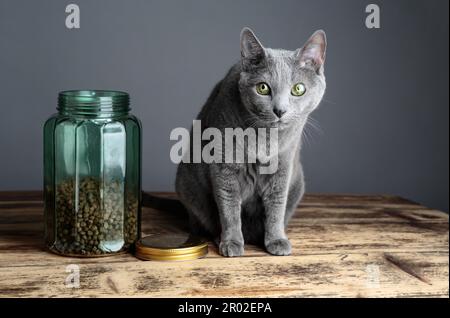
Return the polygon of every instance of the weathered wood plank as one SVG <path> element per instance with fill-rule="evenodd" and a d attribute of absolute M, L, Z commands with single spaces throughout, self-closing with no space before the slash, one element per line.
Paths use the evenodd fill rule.
<path fill-rule="evenodd" d="M 229 259 L 218 256 L 216 247 L 210 244 L 210 253 L 205 259 L 185 262 L 143 262 L 128 254 L 104 258 L 67 258 L 47 253 L 43 245 L 43 207 L 39 192 L 27 193 L 14 192 L 8 193 L 0 192 L 0 296 L 91 297 L 117 296 L 122 297 L 150 296 L 155 297 L 237 297 L 244 296 L 267 297 L 407 297 L 448 296 L 448 215 L 400 198 L 388 196 L 317 195 L 307 196 L 296 213 L 289 227 L 288 233 L 293 245 L 293 255 L 288 257 L 271 257 L 257 246 L 247 246 L 245 257 Z M 168 233 L 181 231 L 187 227 L 186 219 L 178 215 L 145 208 L 143 212 L 143 233 Z M 71 289 L 64 287 L 67 264 L 79 264 L 81 272 L 81 289 Z M 172 193 L 158 193 L 163 196 L 174 197 Z"/>
<path fill-rule="evenodd" d="M 88 297 L 116 296 L 189 297 L 238 297 L 242 296 L 269 297 L 293 296 L 312 297 L 370 297 L 374 296 L 393 297 L 440 295 L 444 296 L 448 294 L 448 280 L 441 279 L 448 276 L 448 257 L 444 254 L 428 253 L 407 253 L 389 254 L 390 258 L 395 257 L 396 263 L 389 261 L 384 253 L 355 254 L 341 255 L 337 254 L 294 256 L 285 258 L 271 256 L 255 258 L 218 259 L 210 258 L 193 261 L 164 263 L 164 262 L 141 262 L 128 255 L 119 262 L 82 263 L 72 259 L 62 259 L 60 263 L 52 265 L 38 265 L 31 267 L 0 267 L 0 277 L 15 277 L 9 280 L 0 279 L 0 294 L 16 296 L 38 296 L 58 297 L 65 296 Z M 65 287 L 66 269 L 67 264 L 80 264 L 80 289 L 70 289 Z M 405 270 L 401 267 L 413 268 L 415 275 Z M 432 257 L 433 262 L 423 262 Z"/>

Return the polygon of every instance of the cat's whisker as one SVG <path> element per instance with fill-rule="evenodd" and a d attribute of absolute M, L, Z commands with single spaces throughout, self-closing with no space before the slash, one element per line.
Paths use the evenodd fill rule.
<path fill-rule="evenodd" d="M 245 121 L 245 125 L 248 127 L 253 128 L 255 128 L 255 126 L 258 122 L 260 119 L 255 116 L 256 117 L 251 117 L 246 119 Z"/>
<path fill-rule="evenodd" d="M 310 116 L 307 118 L 306 125 L 304 125 L 312 128 L 312 130 L 321 135 L 323 135 L 323 130 L 320 126 L 320 124 L 317 120 Z"/>
<path fill-rule="evenodd" d="M 309 116 L 306 121 L 302 131 L 302 140 L 304 140 L 306 145 L 310 145 L 314 141 L 315 135 L 316 134 L 322 135 L 323 131 L 320 126 L 317 120 L 316 120 L 310 116 Z"/>
<path fill-rule="evenodd" d="M 305 145 L 309 146 L 311 143 L 311 136 L 309 132 L 306 128 L 306 126 L 302 131 L 302 137 L 301 137 L 305 144 Z"/>
<path fill-rule="evenodd" d="M 322 102 L 323 102 L 333 105 L 337 105 L 337 103 L 326 99 L 324 98 L 322 98 Z"/>

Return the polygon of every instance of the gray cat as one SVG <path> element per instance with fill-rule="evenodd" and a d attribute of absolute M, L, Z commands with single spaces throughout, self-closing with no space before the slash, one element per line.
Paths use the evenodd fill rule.
<path fill-rule="evenodd" d="M 176 179 L 176 190 L 182 203 L 189 213 L 191 230 L 201 234 L 207 234 L 215 238 L 221 255 L 230 257 L 244 255 L 244 242 L 262 245 L 272 255 L 290 255 L 291 245 L 284 230 L 304 193 L 304 179 L 300 159 L 301 135 L 309 115 L 319 104 L 325 91 L 326 86 L 323 67 L 325 58 L 326 40 L 324 31 L 316 31 L 301 49 L 293 51 L 265 48 L 250 29 L 244 28 L 241 33 L 241 60 L 232 67 L 224 78 L 216 85 L 197 118 L 201 120 L 202 130 L 212 126 L 222 131 L 227 128 L 278 128 L 278 170 L 272 174 L 261 174 L 258 169 L 259 161 L 255 163 L 179 163 Z"/>

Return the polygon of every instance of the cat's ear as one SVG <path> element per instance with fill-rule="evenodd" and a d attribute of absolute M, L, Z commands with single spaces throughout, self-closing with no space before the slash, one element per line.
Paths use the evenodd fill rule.
<path fill-rule="evenodd" d="M 325 60 L 326 50 L 327 44 L 326 35 L 323 30 L 318 30 L 311 36 L 302 48 L 297 50 L 297 56 L 301 67 L 307 66 L 311 67 L 319 74 L 323 74 L 323 67 Z"/>
<path fill-rule="evenodd" d="M 251 29 L 246 27 L 241 30 L 240 40 L 241 54 L 243 62 L 247 63 L 258 64 L 265 55 L 264 48 L 260 42 Z"/>

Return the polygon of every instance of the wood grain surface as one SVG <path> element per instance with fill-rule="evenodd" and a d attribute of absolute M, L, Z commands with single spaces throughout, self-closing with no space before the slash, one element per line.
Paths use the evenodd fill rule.
<path fill-rule="evenodd" d="M 125 254 L 103 258 L 68 258 L 46 252 L 43 242 L 43 205 L 40 192 L 0 192 L 0 297 L 284 297 L 449 297 L 449 274 L 448 215 L 400 198 L 391 196 L 309 195 L 304 199 L 289 226 L 288 234 L 293 246 L 292 256 L 281 257 L 271 256 L 256 246 L 246 246 L 245 256 L 238 258 L 224 258 L 218 255 L 216 246 L 210 244 L 207 258 L 192 261 L 172 262 L 140 261 L 130 254 Z M 144 208 L 142 229 L 144 234 L 174 233 L 186 229 L 186 216 Z M 68 288 L 65 283 L 67 275 L 66 265 L 77 264 L 80 270 L 80 288 Z M 174 197 L 174 193 L 156 193 L 161 196 Z"/>

